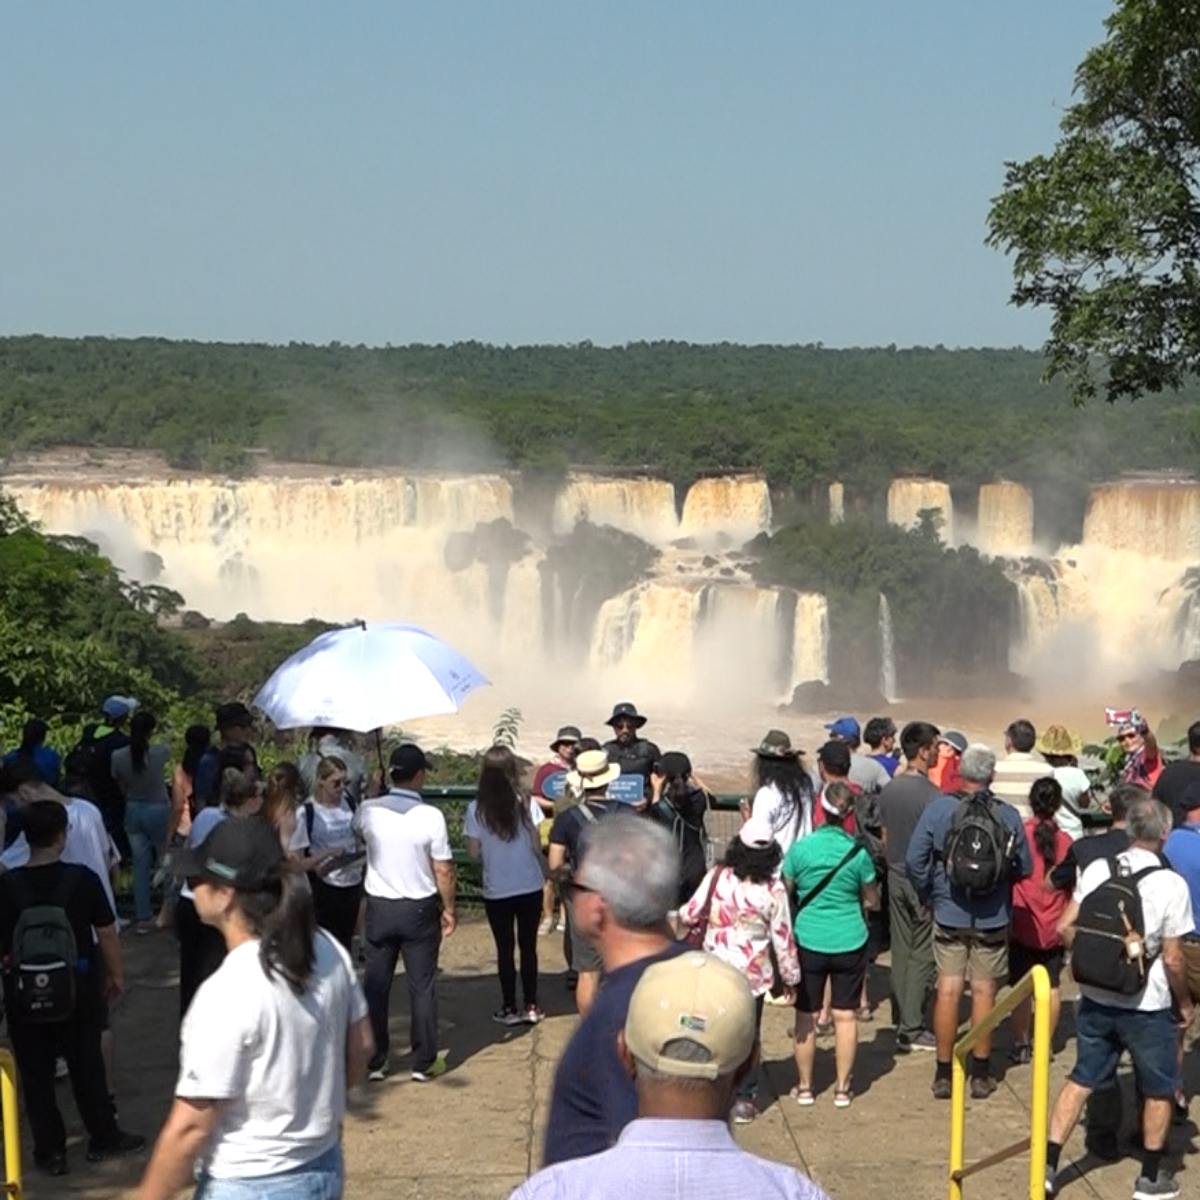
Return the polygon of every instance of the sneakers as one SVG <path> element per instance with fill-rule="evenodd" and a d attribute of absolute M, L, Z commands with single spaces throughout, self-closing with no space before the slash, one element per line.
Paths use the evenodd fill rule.
<path fill-rule="evenodd" d="M 491 1020 L 495 1023 L 505 1026 L 515 1026 L 525 1023 L 525 1017 L 514 1008 L 503 1008 L 491 1014 Z"/>
<path fill-rule="evenodd" d="M 989 1075 L 970 1078 L 969 1091 L 970 1098 L 974 1100 L 984 1100 L 990 1097 L 997 1089 L 998 1085 L 995 1079 Z"/>
<path fill-rule="evenodd" d="M 444 1075 L 448 1069 L 445 1054 L 440 1053 L 431 1065 L 421 1070 L 413 1070 L 411 1077 L 415 1082 L 430 1082 Z"/>
<path fill-rule="evenodd" d="M 932 1086 L 932 1093 L 934 1098 L 938 1100 L 947 1100 L 951 1099 L 952 1093 L 952 1081 L 948 1078 L 936 1077 Z"/>
<path fill-rule="evenodd" d="M 1045 1169 L 1044 1190 L 1045 1197 L 1052 1197 L 1056 1195 L 1057 1191 L 1057 1170 L 1051 1166 L 1047 1165 Z"/>
<path fill-rule="evenodd" d="M 374 1065 L 368 1065 L 367 1080 L 370 1082 L 383 1082 L 388 1076 L 389 1072 L 386 1060 Z"/>
<path fill-rule="evenodd" d="M 522 1020 L 531 1025 L 536 1025 L 545 1019 L 545 1014 L 536 1004 L 527 1006 L 522 1015 Z"/>
<path fill-rule="evenodd" d="M 538 929 L 538 935 L 545 936 L 551 934 L 555 928 L 555 924 L 553 920 L 549 918 L 543 918 L 539 924 Z"/>
<path fill-rule="evenodd" d="M 897 1034 L 896 1041 L 896 1052 L 900 1054 L 907 1054 L 914 1051 L 935 1052 L 937 1047 L 936 1038 L 932 1032 L 926 1030 L 911 1038 L 905 1035 Z"/>
<path fill-rule="evenodd" d="M 111 1143 L 103 1143 L 89 1142 L 85 1158 L 89 1162 L 97 1162 L 133 1154 L 144 1150 L 147 1144 L 144 1136 L 118 1130 L 117 1139 Z"/>
<path fill-rule="evenodd" d="M 1008 1054 L 1009 1061 L 1015 1065 L 1029 1065 L 1032 1061 L 1032 1045 L 1028 1042 L 1021 1042 L 1014 1045 L 1010 1050 Z"/>
<path fill-rule="evenodd" d="M 1133 1200 L 1171 1200 L 1181 1194 L 1180 1186 L 1173 1176 L 1160 1168 L 1156 1179 L 1152 1180 L 1140 1175 L 1135 1184 L 1133 1195 Z"/>
<path fill-rule="evenodd" d="M 758 1114 L 757 1106 L 754 1100 L 749 1098 L 741 1098 L 735 1101 L 732 1112 L 732 1120 L 734 1124 L 748 1124 L 753 1122 Z"/>

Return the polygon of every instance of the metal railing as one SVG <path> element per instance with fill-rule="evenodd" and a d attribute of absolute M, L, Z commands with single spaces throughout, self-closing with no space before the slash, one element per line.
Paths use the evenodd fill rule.
<path fill-rule="evenodd" d="M 952 1064 L 951 1135 L 949 1182 L 949 1200 L 963 1200 L 963 1181 L 970 1176 L 1025 1152 L 1030 1151 L 1029 1200 L 1040 1200 L 1044 1197 L 1048 1132 L 1049 1070 L 1051 1047 L 1050 1009 L 1051 989 L 1047 969 L 1038 965 L 1022 978 L 985 1018 L 966 1032 L 955 1045 Z M 969 1165 L 964 1164 L 967 1079 L 966 1058 L 979 1040 L 988 1035 L 1024 1000 L 1033 996 L 1033 1071 L 1029 1137 Z"/>
<path fill-rule="evenodd" d="M 5 1175 L 3 1189 L 5 1195 L 20 1200 L 23 1195 L 22 1169 L 19 1130 L 16 1068 L 14 1059 L 10 1051 L 0 1048 L 0 1110 L 2 1110 Z"/>

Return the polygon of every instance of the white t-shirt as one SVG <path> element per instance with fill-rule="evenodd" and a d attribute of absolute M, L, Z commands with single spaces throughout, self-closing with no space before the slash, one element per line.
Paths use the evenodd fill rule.
<path fill-rule="evenodd" d="M 61 861 L 86 867 L 96 874 L 102 885 L 113 912 L 117 911 L 111 880 L 111 869 L 119 863 L 120 857 L 105 827 L 99 809 L 90 801 L 80 798 L 70 798 L 66 806 L 68 825 L 66 839 Z M 11 870 L 26 865 L 30 855 L 29 847 L 23 831 L 4 852 L 0 859 L 5 869 Z"/>
<path fill-rule="evenodd" d="M 483 897 L 491 901 L 541 891 L 545 878 L 542 870 L 540 850 L 535 850 L 533 840 L 541 814 L 540 806 L 533 802 L 530 813 L 530 827 L 519 826 L 516 836 L 510 841 L 505 841 L 493 832 L 479 819 L 476 801 L 471 801 L 466 810 L 463 823 L 464 836 L 480 842 L 483 877 Z"/>
<path fill-rule="evenodd" d="M 314 1161 L 338 1143 L 346 1099 L 346 1034 L 368 1011 L 348 953 L 328 935 L 317 932 L 315 968 L 304 994 L 297 997 L 283 978 L 268 979 L 259 960 L 259 942 L 247 942 L 228 953 L 219 969 L 201 985 L 186 1015 L 181 1032 L 181 1059 L 176 1095 L 185 1099 L 222 1101 L 219 1123 L 210 1145 L 206 1169 L 215 1178 L 264 1177 L 289 1171 Z"/>
<path fill-rule="evenodd" d="M 1080 816 L 1081 807 L 1079 803 L 1080 798 L 1090 791 L 1091 783 L 1086 774 L 1080 767 L 1068 766 L 1054 767 L 1052 775 L 1059 782 L 1063 795 L 1063 802 L 1055 816 L 1056 822 L 1074 841 L 1083 836 L 1083 825 Z"/>
<path fill-rule="evenodd" d="M 359 851 L 360 845 L 353 828 L 354 811 L 343 796 L 337 808 L 324 805 L 315 800 L 311 800 L 312 818 L 312 835 L 308 838 L 306 806 L 302 805 L 298 811 L 298 830 L 305 830 L 306 846 L 314 856 L 330 849 L 339 848 L 353 854 Z M 363 882 L 365 867 L 361 861 L 317 874 L 317 878 L 332 886 L 345 888 L 357 886 Z"/>
<path fill-rule="evenodd" d="M 1081 994 L 1099 1004 L 1141 1011 L 1157 1011 L 1171 1008 L 1172 997 L 1163 962 L 1159 954 L 1164 938 L 1179 938 L 1193 932 L 1194 924 L 1189 889 L 1183 878 L 1172 869 L 1161 869 L 1148 875 L 1137 884 L 1142 903 L 1145 934 L 1145 955 L 1154 956 L 1144 989 L 1135 995 L 1125 996 L 1088 985 L 1080 985 Z M 1085 869 L 1077 882 L 1074 898 L 1078 902 L 1110 878 L 1108 861 L 1100 858 Z M 1133 847 L 1115 856 L 1135 873 L 1160 861 L 1152 852 L 1138 847 Z"/>
<path fill-rule="evenodd" d="M 812 802 L 810 797 L 802 797 L 799 814 L 793 809 L 785 809 L 784 797 L 774 784 L 758 788 L 752 802 L 751 817 L 765 819 L 771 824 L 775 839 L 785 857 L 793 843 L 812 832 Z"/>
<path fill-rule="evenodd" d="M 217 825 L 229 816 L 224 809 L 218 806 L 211 806 L 201 810 L 194 819 L 187 840 L 187 846 L 192 847 L 200 845 Z M 181 888 L 180 895 L 183 899 L 194 900 L 194 893 L 185 880 Z"/>
<path fill-rule="evenodd" d="M 355 812 L 354 828 L 367 847 L 366 895 L 388 899 L 425 899 L 437 893 L 437 884 L 433 869 L 433 861 L 453 861 L 445 817 L 439 809 L 423 802 L 418 793 L 394 788 L 382 797 L 364 801 Z"/>

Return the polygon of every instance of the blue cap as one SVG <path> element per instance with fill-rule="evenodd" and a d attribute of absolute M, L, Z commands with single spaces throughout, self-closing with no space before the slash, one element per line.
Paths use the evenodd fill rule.
<path fill-rule="evenodd" d="M 848 740 L 861 738 L 861 731 L 859 722 L 851 716 L 844 716 L 824 726 L 834 737 Z"/>

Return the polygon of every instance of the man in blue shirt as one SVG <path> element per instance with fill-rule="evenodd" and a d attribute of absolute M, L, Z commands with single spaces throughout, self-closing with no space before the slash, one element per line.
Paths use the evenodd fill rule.
<path fill-rule="evenodd" d="M 961 758 L 962 796 L 939 796 L 926 807 L 911 838 L 905 860 L 908 877 L 920 900 L 932 908 L 934 923 L 934 955 L 938 978 L 934 1014 L 937 1061 L 933 1090 L 937 1099 L 950 1099 L 952 1051 L 957 1034 L 959 1006 L 966 979 L 972 984 L 972 1024 L 982 1020 L 993 1007 L 997 988 L 1008 976 L 1007 938 L 1013 882 L 1032 873 L 1032 857 L 1021 819 L 1015 808 L 995 798 L 990 791 L 997 755 L 983 744 L 968 745 Z M 970 892 L 952 881 L 946 860 L 948 836 L 960 805 L 975 796 L 983 798 L 1008 835 L 1002 851 L 1006 861 L 999 883 L 983 894 Z M 990 1072 L 991 1038 L 980 1039 L 970 1062 L 970 1092 L 973 1099 L 987 1099 L 997 1086 Z"/>
<path fill-rule="evenodd" d="M 1187 883 L 1197 927 L 1182 939 L 1188 989 L 1194 1003 L 1200 1003 L 1200 783 L 1191 783 L 1183 790 L 1176 804 L 1176 811 L 1184 817 L 1183 823 L 1172 831 L 1165 842 L 1163 853 L 1170 865 Z"/>
<path fill-rule="evenodd" d="M 637 1090 L 618 1056 L 617 1037 L 624 1026 L 632 992 L 648 966 L 687 950 L 687 945 L 674 941 L 666 917 L 676 900 L 680 857 L 669 833 L 661 826 L 631 815 L 618 814 L 592 825 L 582 860 L 567 888 L 575 928 L 599 950 L 606 973 L 597 997 L 568 1044 L 556 1070 L 548 1118 L 543 1160 L 546 1165 L 595 1154 L 614 1145 L 623 1128 L 637 1116 Z"/>

